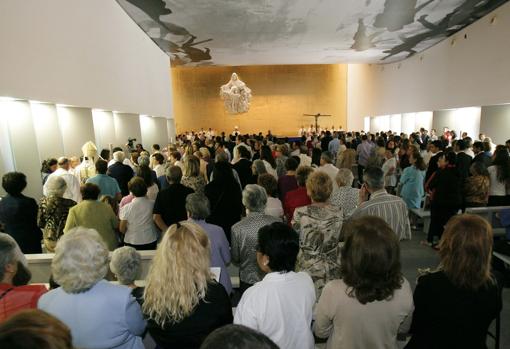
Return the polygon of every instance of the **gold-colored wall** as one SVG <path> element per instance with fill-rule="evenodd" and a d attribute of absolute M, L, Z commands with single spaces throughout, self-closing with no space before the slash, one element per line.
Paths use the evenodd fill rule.
<path fill-rule="evenodd" d="M 241 132 L 248 133 L 271 130 L 273 134 L 280 135 L 295 136 L 301 125 L 310 125 L 315 118 L 302 116 L 304 113 L 313 114 L 330 114 L 334 116 L 318 120 L 320 125 L 326 127 L 346 125 L 347 95 L 347 65 L 275 65 L 268 66 L 172 68 L 173 108 L 177 132 L 181 133 L 190 130 L 206 129 L 210 127 L 218 131 L 231 132 L 235 126 L 239 126 Z M 252 91 L 251 107 L 248 113 L 232 115 L 227 112 L 219 95 L 220 86 L 228 82 L 233 71 L 237 73 L 239 77 Z"/>

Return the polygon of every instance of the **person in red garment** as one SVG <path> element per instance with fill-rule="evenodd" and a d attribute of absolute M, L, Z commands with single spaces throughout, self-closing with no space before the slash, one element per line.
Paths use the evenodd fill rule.
<path fill-rule="evenodd" d="M 27 285 L 31 277 L 31 275 L 26 265 L 26 260 L 15 240 L 10 236 L 6 234 L 0 233 L 0 322 L 2 322 L 14 314 L 24 309 L 37 308 L 37 304 L 39 297 L 47 291 L 46 287 L 42 285 Z"/>
<path fill-rule="evenodd" d="M 312 167 L 306 166 L 299 166 L 296 172 L 296 177 L 298 188 L 290 191 L 285 195 L 284 204 L 284 215 L 288 224 L 290 225 L 295 209 L 299 207 L 304 206 L 311 204 L 311 200 L 307 193 L 306 185 L 306 181 L 308 177 L 313 171 Z"/>

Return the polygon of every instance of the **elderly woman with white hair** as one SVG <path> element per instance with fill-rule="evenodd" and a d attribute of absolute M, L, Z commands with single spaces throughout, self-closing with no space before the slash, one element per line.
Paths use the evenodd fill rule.
<path fill-rule="evenodd" d="M 141 337 L 145 329 L 146 325 L 139 305 L 131 294 L 131 288 L 112 284 L 104 279 L 108 271 L 108 250 L 103 240 L 95 230 L 78 227 L 68 232 L 58 241 L 52 263 L 52 271 L 55 281 L 61 286 L 45 294 L 39 299 L 38 308 L 50 313 L 62 321 L 71 329 L 73 340 L 73 346 L 77 348 L 101 348 L 140 349 L 144 348 Z"/>
<path fill-rule="evenodd" d="M 131 293 L 137 300 L 141 305 L 143 298 L 144 287 L 140 287 L 135 284 L 135 281 L 140 273 L 141 263 L 142 262 L 140 253 L 134 248 L 130 246 L 124 246 L 113 251 L 109 265 L 112 272 L 120 284 L 130 287 L 133 291 Z"/>
<path fill-rule="evenodd" d="M 358 204 L 359 196 L 359 189 L 351 187 L 354 180 L 354 176 L 351 170 L 344 168 L 340 168 L 335 178 L 337 183 L 338 187 L 334 189 L 332 195 L 331 193 L 330 202 L 331 204 L 342 208 L 344 215 L 345 219 L 349 218 L 356 208 Z"/>
<path fill-rule="evenodd" d="M 246 209 L 246 217 L 239 222 L 232 226 L 232 241 L 231 246 L 232 262 L 239 266 L 240 280 L 240 290 L 243 292 L 254 284 L 262 279 L 262 274 L 258 266 L 256 256 L 256 250 L 259 229 L 274 222 L 281 222 L 281 219 L 272 216 L 265 213 L 267 198 L 266 190 L 261 186 L 253 184 L 248 184 L 242 192 L 242 202 Z"/>
<path fill-rule="evenodd" d="M 212 224 L 206 222 L 206 218 L 210 215 L 210 204 L 208 199 L 203 194 L 197 193 L 187 195 L 185 207 L 189 218 L 188 220 L 200 226 L 207 234 L 209 238 L 211 250 L 211 267 L 220 267 L 220 277 L 219 281 L 225 288 L 228 294 L 232 294 L 232 286 L 229 273 L 227 267 L 231 260 L 231 254 L 229 244 L 224 231 L 222 227 Z"/>
<path fill-rule="evenodd" d="M 64 233 L 64 229 L 70 208 L 76 205 L 77 203 L 70 199 L 62 198 L 65 192 L 67 187 L 66 181 L 61 177 L 50 177 L 47 184 L 47 193 L 48 195 L 41 198 L 39 203 L 38 218 L 38 226 L 43 230 L 43 240 L 46 251 L 51 253 L 54 252 L 55 247 L 58 240 Z"/>

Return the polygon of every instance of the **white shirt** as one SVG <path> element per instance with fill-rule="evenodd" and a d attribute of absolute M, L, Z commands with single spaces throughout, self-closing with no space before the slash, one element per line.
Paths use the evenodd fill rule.
<path fill-rule="evenodd" d="M 278 178 L 277 174 L 276 169 L 272 168 L 271 164 L 265 160 L 262 160 L 265 166 L 267 173 L 273 175 L 277 180 Z"/>
<path fill-rule="evenodd" d="M 132 168 L 134 168 L 134 165 L 132 163 L 130 159 L 126 158 L 125 157 L 122 163 L 125 165 L 127 165 L 131 167 Z M 108 167 L 109 167 L 117 162 L 115 161 L 117 160 L 112 159 L 108 162 Z"/>
<path fill-rule="evenodd" d="M 311 166 L 312 162 L 311 157 L 305 154 L 299 154 L 300 162 L 300 166 Z"/>
<path fill-rule="evenodd" d="M 329 163 L 319 167 L 318 170 L 327 174 L 331 179 L 333 183 L 333 189 L 337 188 L 338 186 L 336 182 L 336 176 L 339 170 L 337 167 L 332 164 Z"/>
<path fill-rule="evenodd" d="M 157 230 L 152 218 L 153 212 L 154 201 L 150 200 L 146 197 L 135 197 L 131 203 L 127 204 L 120 209 L 119 215 L 119 219 L 127 221 L 127 229 L 124 240 L 127 243 L 137 245 L 149 244 L 157 240 Z"/>
<path fill-rule="evenodd" d="M 489 196 L 505 196 L 506 194 L 506 187 L 504 182 L 500 182 L 497 177 L 497 166 L 490 166 L 489 165 L 488 170 L 490 177 L 490 181 Z"/>
<path fill-rule="evenodd" d="M 390 186 L 395 187 L 397 183 L 396 169 L 397 165 L 396 159 L 393 157 L 389 159 L 388 159 L 383 163 L 382 168 L 382 169 L 384 173 L 384 185 L 385 187 Z M 393 168 L 393 174 L 389 175 L 387 175 L 390 170 Z"/>
<path fill-rule="evenodd" d="M 158 164 L 152 169 L 155 171 L 158 178 L 164 175 L 165 175 L 165 168 L 162 164 Z"/>
<path fill-rule="evenodd" d="M 64 169 L 58 168 L 56 171 L 49 175 L 43 187 L 43 192 L 44 196 L 48 196 L 48 188 L 47 188 L 50 178 L 55 177 L 62 177 L 65 181 L 67 185 L 66 190 L 64 193 L 63 197 L 69 199 L 73 200 L 77 203 L 81 201 L 80 184 L 77 178 L 73 175 Z"/>
<path fill-rule="evenodd" d="M 311 329 L 312 313 L 316 298 L 313 281 L 307 273 L 303 272 L 297 273 L 293 272 L 283 273 L 274 272 L 268 274 L 259 282 L 245 291 L 237 307 L 233 323 L 244 325 L 261 332 L 270 338 L 282 349 L 313 349 L 315 344 Z"/>
<path fill-rule="evenodd" d="M 277 198 L 267 196 L 267 202 L 265 212 L 265 214 L 282 219 L 284 213 L 281 201 Z"/>

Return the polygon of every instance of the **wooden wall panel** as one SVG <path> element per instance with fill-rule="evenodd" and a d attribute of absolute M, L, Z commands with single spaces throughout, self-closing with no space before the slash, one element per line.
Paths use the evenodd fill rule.
<path fill-rule="evenodd" d="M 272 66 L 210 67 L 188 68 L 172 68 L 173 104 L 176 130 L 179 134 L 185 131 L 211 128 L 221 131 L 231 132 L 236 125 L 240 127 L 241 132 L 265 132 L 270 128 L 273 134 L 295 136 L 301 125 L 310 125 L 313 121 L 313 117 L 303 117 L 303 113 L 316 114 L 314 113 L 333 114 L 331 118 L 324 118 L 319 123 L 328 128 L 341 125 L 346 128 L 347 65 L 274 65 Z M 219 96 L 220 86 L 228 82 L 233 71 L 252 89 L 251 107 L 248 113 L 233 115 L 227 113 Z"/>

